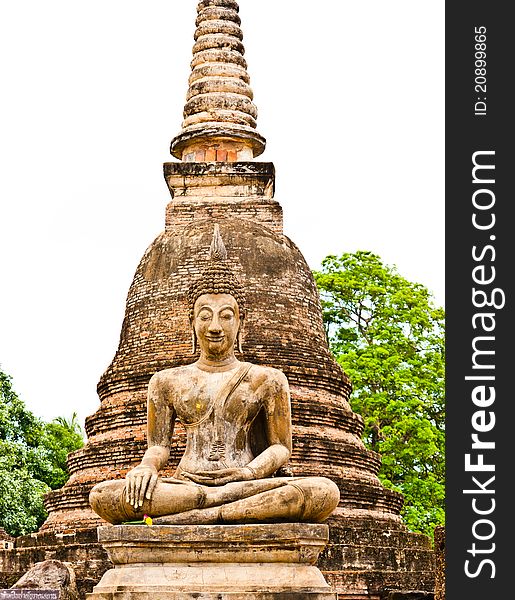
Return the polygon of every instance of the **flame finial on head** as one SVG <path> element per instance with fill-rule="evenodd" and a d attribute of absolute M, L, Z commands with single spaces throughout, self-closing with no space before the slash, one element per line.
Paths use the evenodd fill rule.
<path fill-rule="evenodd" d="M 212 261 L 223 261 L 227 260 L 227 251 L 223 241 L 220 232 L 219 225 L 217 222 L 214 226 L 213 238 L 211 244 L 209 252 L 209 256 Z"/>

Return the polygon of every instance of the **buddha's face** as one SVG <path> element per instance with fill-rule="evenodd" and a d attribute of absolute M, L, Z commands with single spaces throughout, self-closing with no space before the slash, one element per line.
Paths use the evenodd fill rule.
<path fill-rule="evenodd" d="M 202 356 L 211 360 L 224 360 L 234 354 L 234 346 L 240 325 L 239 309 L 235 298 L 229 294 L 204 294 L 196 300 L 193 311 L 193 325 Z"/>

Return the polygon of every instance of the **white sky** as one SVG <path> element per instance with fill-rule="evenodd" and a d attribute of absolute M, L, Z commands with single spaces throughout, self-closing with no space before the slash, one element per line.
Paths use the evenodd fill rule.
<path fill-rule="evenodd" d="M 81 420 L 97 409 L 96 383 L 116 352 L 128 288 L 143 252 L 164 227 L 164 209 L 170 198 L 162 174 L 162 162 L 171 161 L 169 142 L 180 131 L 193 39 L 196 0 L 88 0 L 18 0 L 0 3 L 0 261 L 0 366 L 14 378 L 14 387 L 33 412 L 47 419 L 77 411 Z M 259 112 L 258 131 L 268 139 L 267 150 L 259 159 L 276 165 L 276 198 L 284 209 L 285 233 L 299 246 L 310 266 L 317 269 L 323 256 L 365 249 L 378 253 L 387 264 L 395 264 L 403 276 L 428 286 L 439 305 L 444 305 L 444 0 L 317 0 L 240 0 L 240 12 L 251 82 Z"/>

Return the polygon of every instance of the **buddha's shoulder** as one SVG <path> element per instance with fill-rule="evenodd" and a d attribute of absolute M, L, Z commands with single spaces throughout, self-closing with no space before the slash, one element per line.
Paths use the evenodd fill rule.
<path fill-rule="evenodd" d="M 182 381 L 186 379 L 191 379 L 192 375 L 196 373 L 196 368 L 190 364 L 165 369 L 157 372 L 151 377 L 149 384 L 150 385 L 158 386 L 170 384 Z"/>
<path fill-rule="evenodd" d="M 288 387 L 288 382 L 286 376 L 281 370 L 271 367 L 260 365 L 252 364 L 249 374 L 253 382 L 259 385 L 266 385 L 268 384 L 283 387 Z"/>

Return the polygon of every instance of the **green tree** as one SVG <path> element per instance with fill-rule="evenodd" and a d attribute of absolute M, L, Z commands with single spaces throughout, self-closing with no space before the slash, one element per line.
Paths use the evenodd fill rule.
<path fill-rule="evenodd" d="M 66 460 L 69 453 L 83 446 L 84 444 L 83 432 L 77 418 L 77 414 L 74 412 L 70 420 L 63 417 L 56 417 L 51 423 L 45 423 L 44 433 L 41 445 L 44 454 L 51 467 L 46 473 L 41 473 L 41 478 L 53 489 L 60 487 L 67 481 L 69 474 L 67 469 Z M 45 464 L 44 460 L 40 464 Z"/>
<path fill-rule="evenodd" d="M 343 254 L 340 258 L 329 256 L 324 259 L 321 270 L 314 273 L 321 295 L 324 320 L 332 352 L 353 383 L 351 402 L 353 410 L 362 416 L 365 422 L 364 441 L 367 447 L 382 454 L 382 466 L 379 476 L 385 486 L 401 492 L 405 498 L 403 517 L 411 530 L 432 535 L 434 527 L 444 523 L 444 443 L 445 437 L 444 376 L 445 372 L 444 345 L 444 310 L 434 305 L 432 295 L 423 285 L 411 282 L 399 275 L 395 267 L 385 266 L 377 255 L 364 251 Z"/>
<path fill-rule="evenodd" d="M 69 422 L 61 416 L 50 423 L 46 423 L 29 411 L 13 389 L 11 378 L 0 369 L 0 525 L 12 535 L 21 535 L 37 530 L 46 517 L 43 499 L 45 493 L 64 484 L 68 477 L 66 465 L 66 457 L 69 452 L 82 446 L 84 442 L 82 432 L 75 413 Z"/>
<path fill-rule="evenodd" d="M 67 419 L 67 418 L 63 416 L 59 416 L 54 419 L 53 418 L 53 422 L 60 425 L 71 433 L 76 433 L 82 436 L 83 435 L 83 431 L 78 419 L 77 413 L 73 411 L 71 418 Z"/>

